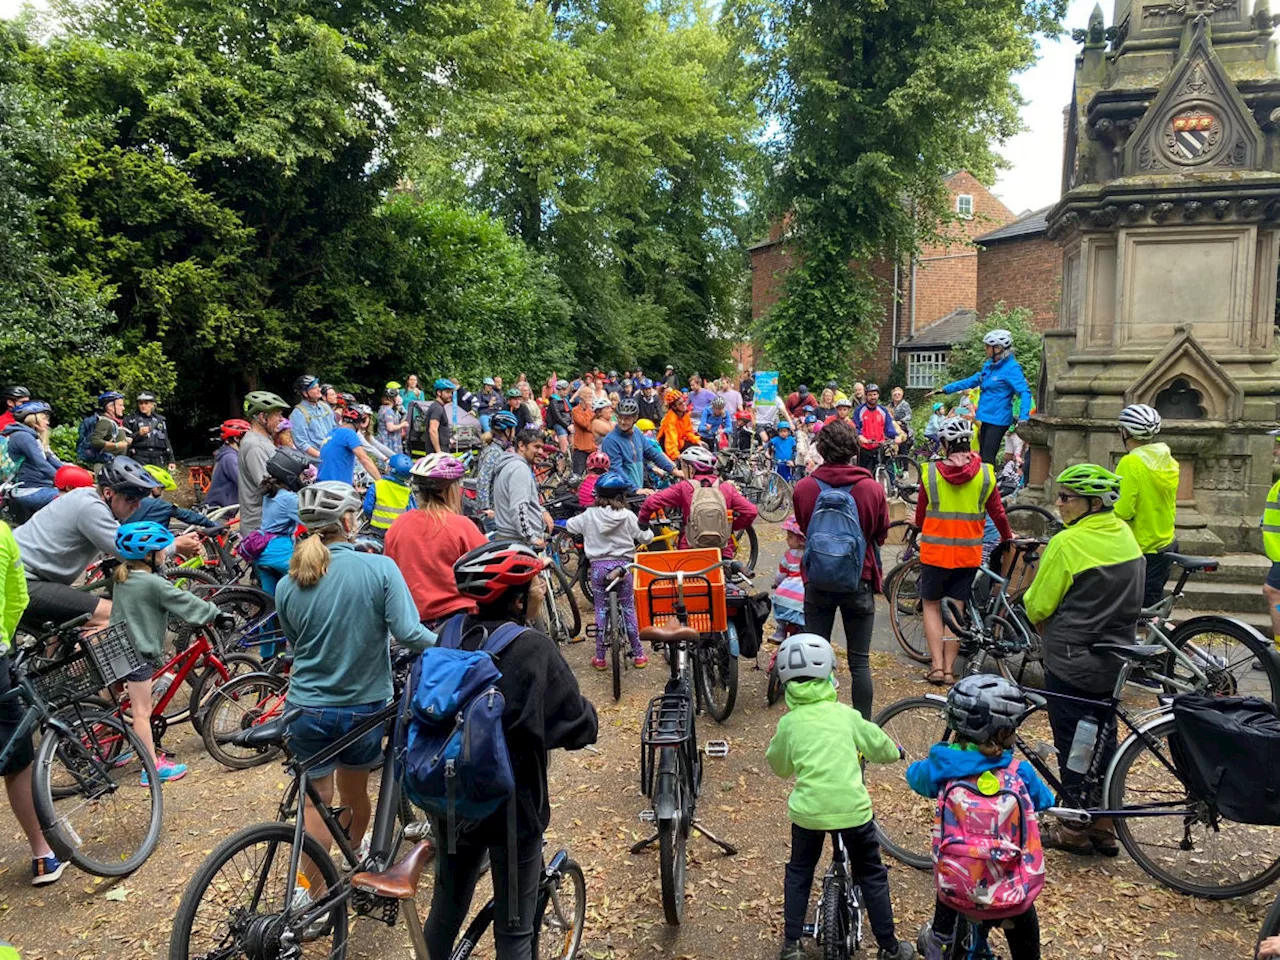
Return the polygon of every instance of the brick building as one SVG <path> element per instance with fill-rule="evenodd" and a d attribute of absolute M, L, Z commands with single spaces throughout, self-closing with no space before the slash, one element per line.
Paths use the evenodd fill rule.
<path fill-rule="evenodd" d="M 1001 228 L 979 237 L 977 313 L 984 316 L 1003 300 L 1008 307 L 1024 307 L 1032 310 L 1032 322 L 1041 330 L 1057 328 L 1061 301 L 1062 249 L 1047 236 L 1046 218 L 1051 206 L 1025 214 Z"/>

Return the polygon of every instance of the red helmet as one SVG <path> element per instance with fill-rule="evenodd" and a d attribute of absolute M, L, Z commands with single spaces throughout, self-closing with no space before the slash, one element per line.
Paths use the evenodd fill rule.
<path fill-rule="evenodd" d="M 611 462 L 609 456 L 602 451 L 598 450 L 589 455 L 587 459 L 586 464 L 588 470 L 598 470 L 602 472 L 607 472 L 611 466 Z"/>
<path fill-rule="evenodd" d="M 249 423 L 242 419 L 230 419 L 223 422 L 220 426 L 220 437 L 223 442 L 242 437 L 250 431 L 251 427 Z"/>
<path fill-rule="evenodd" d="M 364 415 L 359 409 L 354 406 L 349 405 L 338 407 L 338 418 L 342 421 L 348 423 L 358 423 L 363 419 Z"/>
<path fill-rule="evenodd" d="M 528 585 L 544 566 L 544 561 L 530 546 L 518 541 L 496 541 L 483 544 L 460 557 L 453 565 L 456 583 L 460 594 L 485 605 L 495 601 L 509 589 Z"/>
<path fill-rule="evenodd" d="M 54 487 L 63 492 L 77 488 L 94 486 L 95 481 L 92 472 L 80 466 L 72 464 L 65 464 L 56 470 L 54 478 Z"/>
<path fill-rule="evenodd" d="M 735 420 L 743 422 L 748 421 L 752 419 L 752 412 L 747 409 L 739 409 L 734 415 Z"/>

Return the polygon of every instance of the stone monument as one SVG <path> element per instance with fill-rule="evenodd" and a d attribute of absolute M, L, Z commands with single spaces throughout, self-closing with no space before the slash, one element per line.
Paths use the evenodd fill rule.
<path fill-rule="evenodd" d="M 1105 27 L 1101 6 L 1095 7 L 1087 29 L 1074 32 L 1083 49 L 1077 57 L 1073 96 L 1067 115 L 1062 199 L 1049 215 L 1049 234 L 1063 246 L 1063 295 L 1059 329 L 1046 334 L 1037 413 L 1029 426 L 1032 485 L 1042 484 L 1071 463 L 1090 461 L 1113 467 L 1124 452 L 1114 421 L 1122 406 L 1139 401 L 1154 406 L 1165 417 L 1162 434 L 1183 466 L 1177 524 L 1182 550 L 1209 554 L 1259 549 L 1257 518 L 1271 482 L 1275 441 L 1265 433 L 1280 420 L 1280 352 L 1275 341 L 1278 245 L 1280 241 L 1280 85 L 1272 45 L 1273 18 L 1265 0 L 1246 11 L 1247 0 L 1115 0 L 1114 25 Z"/>

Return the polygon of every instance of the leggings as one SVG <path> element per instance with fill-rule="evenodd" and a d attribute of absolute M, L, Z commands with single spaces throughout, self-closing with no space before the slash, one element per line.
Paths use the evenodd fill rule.
<path fill-rule="evenodd" d="M 851 679 L 851 697 L 853 705 L 866 720 L 871 720 L 874 688 L 870 669 L 869 656 L 875 613 L 875 596 L 870 583 L 864 579 L 852 593 L 834 593 L 818 590 L 811 585 L 805 585 L 804 620 L 806 629 L 831 641 L 837 612 L 842 615 Z"/>
<path fill-rule="evenodd" d="M 1009 429 L 1009 425 L 1002 425 L 987 423 L 982 423 L 979 429 L 979 444 L 981 460 L 985 463 L 995 465 L 999 464 L 1002 442 L 1006 433 Z"/>
<path fill-rule="evenodd" d="M 607 558 L 591 561 L 590 572 L 594 603 L 597 632 L 596 639 L 596 658 L 603 659 L 605 655 L 605 631 L 608 606 L 606 590 L 607 576 L 613 570 L 626 565 L 628 560 Z M 633 657 L 641 657 L 644 651 L 640 641 L 632 578 L 624 573 L 617 595 L 625 629 L 630 641 Z"/>

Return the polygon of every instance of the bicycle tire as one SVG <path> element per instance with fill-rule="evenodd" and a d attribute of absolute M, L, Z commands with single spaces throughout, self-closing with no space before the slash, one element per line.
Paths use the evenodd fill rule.
<path fill-rule="evenodd" d="M 877 806 L 876 828 L 879 839 L 886 852 L 904 864 L 921 870 L 932 869 L 932 831 L 934 819 L 934 800 L 916 795 L 905 782 L 906 764 L 927 757 L 931 746 L 946 739 L 945 699 L 939 697 L 920 696 L 901 700 L 887 707 L 873 721 L 907 752 L 905 759 L 889 764 L 867 764 L 862 773 Z"/>
<path fill-rule="evenodd" d="M 736 532 L 733 536 L 736 548 L 734 559 L 743 563 L 747 573 L 754 573 L 759 555 L 759 542 L 758 535 L 753 525 Z M 746 560 L 742 559 L 743 539 L 746 539 Z"/>
<path fill-rule="evenodd" d="M 732 655 L 727 634 L 717 634 L 713 641 L 700 649 L 694 663 L 696 679 L 706 711 L 719 723 L 727 721 L 735 706 L 738 687 L 738 658 Z"/>
<path fill-rule="evenodd" d="M 1164 762 L 1148 763 L 1155 777 L 1167 784 L 1159 789 L 1152 788 L 1158 799 L 1146 802 L 1170 808 L 1169 797 L 1180 792 L 1188 797 L 1187 806 L 1197 817 L 1172 816 L 1115 818 L 1115 827 L 1118 838 L 1133 860 L 1154 879 L 1179 892 L 1206 899 L 1231 899 L 1261 890 L 1280 877 L 1280 829 L 1240 824 L 1219 817 L 1208 823 L 1204 819 L 1210 805 L 1197 799 L 1178 773 L 1176 787 L 1169 787 L 1172 772 Z M 1199 868 L 1208 865 L 1208 846 L 1220 844 L 1228 833 L 1244 846 L 1243 854 L 1252 854 L 1264 845 L 1263 859 L 1275 855 L 1269 865 L 1258 861 L 1260 869 L 1251 876 L 1241 878 L 1246 870 L 1253 868 L 1242 862 L 1240 851 L 1229 851 L 1220 871 L 1236 879 L 1231 882 L 1204 882 L 1176 874 L 1167 866 L 1176 856 L 1186 861 L 1186 868 Z M 1118 748 L 1106 786 L 1107 808 L 1118 810 L 1141 805 L 1128 794 L 1129 779 L 1144 753 L 1150 753 L 1144 737 L 1134 734 Z M 1177 754 L 1169 742 L 1176 729 L 1173 717 L 1168 715 L 1142 728 L 1150 738 L 1165 744 L 1163 760 L 1177 767 Z M 1164 825 L 1173 825 L 1168 839 L 1163 840 L 1150 828 Z M 1154 837 L 1159 855 L 1149 853 L 1141 838 Z"/>
<path fill-rule="evenodd" d="M 615 702 L 620 700 L 622 671 L 621 630 L 615 619 L 611 610 L 607 639 L 610 650 L 612 678 L 612 691 Z"/>
<path fill-rule="evenodd" d="M 590 574 L 589 570 L 590 564 L 584 560 L 579 566 L 577 577 L 577 582 L 580 592 L 586 601 L 590 604 L 594 605 L 594 592 L 590 582 Z"/>
<path fill-rule="evenodd" d="M 886 591 L 889 605 L 891 628 L 903 652 L 912 660 L 921 663 L 931 663 L 923 626 L 923 603 L 919 594 L 920 561 L 917 556 L 889 572 L 890 583 Z"/>
<path fill-rule="evenodd" d="M 885 543 L 880 549 L 880 556 L 882 568 L 889 571 L 895 570 L 915 556 L 916 548 L 909 540 L 908 533 L 914 525 L 911 520 L 904 519 L 890 522 Z M 889 575 L 886 574 L 882 591 L 887 597 L 889 586 Z"/>
<path fill-rule="evenodd" d="M 283 860 L 287 871 L 288 856 L 294 840 L 294 824 L 281 822 L 269 822 L 251 825 L 228 837 L 207 856 L 186 886 L 175 917 L 170 943 L 169 960 L 188 960 L 206 955 L 207 949 L 191 953 L 192 931 L 205 891 L 213 887 L 223 867 L 232 864 L 236 857 L 260 845 L 267 844 L 272 865 Z M 311 835 L 303 833 L 303 854 L 316 865 L 327 888 L 332 888 L 340 882 L 339 874 L 328 852 Z M 326 955 L 341 958 L 345 952 L 347 936 L 347 910 L 344 902 L 334 907 L 325 931 L 333 937 L 333 949 Z M 265 895 L 270 884 L 270 877 L 260 875 L 258 879 Z M 278 914 L 285 906 L 282 897 L 273 912 Z M 223 946 L 227 937 L 231 935 L 229 931 L 219 938 L 218 943 Z"/>
<path fill-rule="evenodd" d="M 247 769 L 270 762 L 280 754 L 281 747 L 242 748 L 230 743 L 230 737 L 244 729 L 283 715 L 288 683 L 281 677 L 263 672 L 240 675 L 216 689 L 205 705 L 205 715 L 201 733 L 206 750 L 218 763 L 230 769 Z"/>
<path fill-rule="evenodd" d="M 778 670 L 776 661 L 770 665 L 766 697 L 769 706 L 773 706 L 783 695 L 783 685 Z"/>
<path fill-rule="evenodd" d="M 852 932 L 852 927 L 846 914 L 845 889 L 845 880 L 837 875 L 824 880 L 821 893 L 822 924 L 820 932 L 822 939 L 822 952 L 823 960 L 849 960 L 851 953 L 850 939 Z"/>
<path fill-rule="evenodd" d="M 771 471 L 759 492 L 758 512 L 760 517 L 768 522 L 781 522 L 790 514 L 793 500 L 793 491 L 790 483 L 776 471 Z"/>
<path fill-rule="evenodd" d="M 890 472 L 894 480 L 895 494 L 904 502 L 914 505 L 918 499 L 921 480 L 921 473 L 919 463 L 908 455 L 899 454 L 889 458 Z"/>
<path fill-rule="evenodd" d="M 1254 954 L 1256 957 L 1256 946 L 1269 937 L 1280 936 L 1280 897 L 1277 897 L 1265 916 L 1256 941 Z"/>
<path fill-rule="evenodd" d="M 585 875 L 581 867 L 571 859 L 566 859 L 561 867 L 555 891 L 540 899 L 540 904 L 534 928 L 533 954 L 541 960 L 576 960 L 584 932 L 586 910 L 586 886 Z M 573 887 L 574 904 L 570 926 L 567 931 L 547 926 L 547 908 L 550 903 L 558 903 L 557 893 L 562 889 L 566 880 Z M 544 928 L 547 933 L 556 935 L 554 939 L 550 936 L 544 937 Z M 560 916 L 555 923 L 562 923 L 566 918 Z"/>
<path fill-rule="evenodd" d="M 32 788 L 35 810 L 44 836 L 59 859 L 68 861 L 87 873 L 103 877 L 121 877 L 132 873 L 148 859 L 159 841 L 163 817 L 161 785 L 153 759 L 131 728 L 117 717 L 101 715 L 77 724 L 69 724 L 69 732 L 46 726 L 36 755 Z M 105 835 L 103 831 L 83 831 L 68 823 L 68 817 L 82 809 L 90 813 L 111 808 L 105 819 L 113 832 L 128 819 L 118 812 L 149 804 L 148 821 L 139 841 L 126 852 L 106 851 L 100 856 L 95 853 Z M 66 782 L 76 783 L 75 791 L 66 791 L 55 785 L 55 769 L 69 773 Z M 126 744 L 133 754 L 126 764 L 118 764 L 119 744 Z M 148 787 L 139 783 L 140 770 L 148 774 Z M 99 746 L 109 736 L 112 746 Z M 86 728 L 82 736 L 74 734 L 77 728 Z"/>
<path fill-rule="evenodd" d="M 1270 653 L 1272 645 L 1262 634 L 1242 621 L 1220 616 L 1196 617 L 1179 624 L 1170 637 L 1170 642 L 1186 655 L 1191 656 L 1186 649 L 1190 644 L 1205 655 L 1197 658 L 1202 671 L 1207 674 L 1208 684 L 1196 693 L 1214 696 L 1257 696 L 1280 704 L 1280 674 Z M 1173 653 L 1168 653 L 1163 665 L 1163 673 L 1167 677 L 1194 684 L 1196 678 L 1181 664 Z M 1223 638 L 1247 652 L 1247 656 L 1237 653 L 1233 656 L 1218 638 L 1195 643 L 1200 637 Z M 1172 685 L 1165 684 L 1168 693 L 1182 692 Z M 1260 672 L 1266 683 L 1259 683 L 1254 679 Z"/>
<path fill-rule="evenodd" d="M 659 842 L 661 895 L 666 923 L 678 927 L 683 921 L 685 902 L 685 887 L 687 876 L 687 813 L 684 808 L 682 764 L 678 750 L 668 749 L 663 751 L 658 772 L 658 780 L 655 801 L 666 791 L 673 792 L 673 807 L 677 812 L 675 816 L 658 820 L 657 829 Z"/>
<path fill-rule="evenodd" d="M 887 467 L 882 462 L 874 467 L 873 477 L 875 481 L 880 487 L 885 496 L 886 501 L 894 499 L 895 494 L 894 483 Z"/>
<path fill-rule="evenodd" d="M 1006 507 L 1006 514 L 1011 527 L 1017 539 L 1039 539 L 1046 540 L 1063 529 L 1063 525 L 1060 519 L 1047 509 L 1033 504 L 1013 504 Z"/>
<path fill-rule="evenodd" d="M 192 690 L 187 712 L 192 726 L 196 733 L 202 735 L 203 719 L 203 710 L 207 705 L 207 701 L 220 686 L 244 674 L 261 670 L 261 664 L 257 659 L 247 654 L 229 654 L 218 657 L 228 673 L 227 680 L 223 681 L 221 676 L 212 664 L 207 665 L 201 673 Z"/>
<path fill-rule="evenodd" d="M 552 581 L 550 595 L 545 600 L 549 603 L 556 602 L 563 628 L 568 631 L 563 640 L 556 638 L 558 642 L 567 642 L 580 635 L 582 630 L 581 612 L 572 590 L 572 584 L 562 569 L 554 565 L 549 568 Z M 564 620 L 567 611 L 568 619 Z"/>

